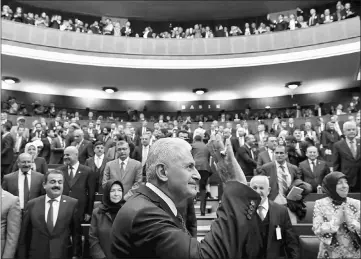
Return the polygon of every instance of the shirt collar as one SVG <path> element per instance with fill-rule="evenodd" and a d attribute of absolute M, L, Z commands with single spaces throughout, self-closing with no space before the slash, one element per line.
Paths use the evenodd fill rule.
<path fill-rule="evenodd" d="M 75 171 L 76 172 L 79 166 L 79 161 L 73 165 L 72 166 Z M 70 166 L 71 165 L 69 165 L 68 170 Z"/>
<path fill-rule="evenodd" d="M 100 157 L 96 155 L 94 156 L 98 159 L 103 160 L 104 159 L 104 155 L 103 153 Z"/>
<path fill-rule="evenodd" d="M 174 215 L 177 216 L 178 211 L 173 201 L 162 191 L 158 188 L 152 184 L 148 182 L 147 181 L 146 186 L 149 188 L 159 196 L 169 207 Z"/>
<path fill-rule="evenodd" d="M 275 161 L 277 169 L 278 168 L 280 168 L 281 164 L 279 162 Z M 287 165 L 286 164 L 286 163 L 282 164 L 282 165 L 285 169 Z"/>
<path fill-rule="evenodd" d="M 348 145 L 351 145 L 351 140 L 347 138 L 346 137 L 346 141 Z M 356 141 L 355 139 L 352 140 L 354 144 Z"/>
<path fill-rule="evenodd" d="M 269 208 L 269 206 L 268 197 L 266 198 L 261 202 L 263 203 L 260 203 L 259 207 L 262 206 L 265 210 L 266 211 L 268 212 Z"/>
<path fill-rule="evenodd" d="M 45 203 L 47 204 L 51 199 L 48 195 L 45 195 Z M 61 195 L 56 198 L 53 199 L 58 202 L 59 203 L 60 203 L 61 197 Z"/>
<path fill-rule="evenodd" d="M 20 168 L 19 170 L 19 175 L 24 175 L 24 174 L 21 170 Z M 32 172 L 31 168 L 27 173 L 27 175 L 31 175 L 31 170 Z"/>
<path fill-rule="evenodd" d="M 128 157 L 123 161 L 119 158 L 118 161 L 119 159 L 119 165 L 121 165 L 121 163 L 124 162 L 124 166 L 126 167 L 129 160 L 129 157 Z"/>
<path fill-rule="evenodd" d="M 312 165 L 312 160 L 310 159 L 308 159 L 310 165 L 311 163 Z M 316 159 L 313 161 L 316 166 L 317 160 L 317 159 Z"/>

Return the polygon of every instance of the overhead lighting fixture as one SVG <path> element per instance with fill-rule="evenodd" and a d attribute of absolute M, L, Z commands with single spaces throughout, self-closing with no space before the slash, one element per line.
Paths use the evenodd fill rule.
<path fill-rule="evenodd" d="M 266 106 L 265 109 L 270 109 L 271 107 L 270 106 Z"/>
<path fill-rule="evenodd" d="M 3 76 L 2 79 L 2 81 L 8 84 L 15 84 L 20 82 L 20 80 L 18 78 L 14 77 L 7 76 Z"/>
<path fill-rule="evenodd" d="M 114 87 L 103 87 L 103 91 L 105 91 L 105 92 L 110 94 L 118 91 L 118 89 Z"/>
<path fill-rule="evenodd" d="M 285 87 L 290 89 L 293 90 L 299 87 L 300 85 L 301 87 L 302 82 L 300 81 L 293 81 L 295 82 L 290 82 L 285 85 Z"/>
<path fill-rule="evenodd" d="M 195 88 L 197 89 L 193 89 L 193 93 L 198 94 L 196 95 L 201 95 L 208 92 L 208 89 L 204 88 Z"/>
<path fill-rule="evenodd" d="M 357 80 L 360 80 L 361 76 L 361 72 L 359 72 L 357 78 Z"/>

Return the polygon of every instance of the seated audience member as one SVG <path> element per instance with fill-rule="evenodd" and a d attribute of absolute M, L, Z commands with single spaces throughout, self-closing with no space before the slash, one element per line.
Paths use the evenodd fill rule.
<path fill-rule="evenodd" d="M 361 258 L 360 247 L 360 201 L 347 197 L 349 189 L 347 178 L 343 173 L 335 171 L 327 175 L 324 179 L 322 185 L 324 193 L 326 193 L 327 197 L 315 201 L 315 204 L 313 218 L 313 227 L 312 229 L 315 234 L 321 241 L 317 258 Z"/>
<path fill-rule="evenodd" d="M 321 136 L 321 143 L 323 150 L 324 155 L 324 159 L 329 166 L 332 166 L 332 161 L 333 147 L 334 143 L 338 142 L 340 139 L 340 137 L 334 128 L 334 123 L 330 121 L 326 125 L 326 127 Z"/>
<path fill-rule="evenodd" d="M 300 255 L 298 239 L 292 228 L 291 221 L 286 207 L 278 204 L 268 199 L 270 189 L 268 177 L 261 175 L 253 177 L 250 182 L 250 187 L 260 195 L 262 200 L 257 210 L 258 216 L 263 242 L 263 246 L 262 251 L 264 252 L 263 256 L 258 258 L 299 258 Z M 280 228 L 282 242 L 279 241 L 276 234 L 276 227 Z"/>
<path fill-rule="evenodd" d="M 245 139 L 245 143 L 243 146 L 239 147 L 236 154 L 237 156 L 237 161 L 239 161 L 239 163 L 244 173 L 248 176 L 252 176 L 254 175 L 254 171 L 257 167 L 256 156 L 255 151 L 254 153 L 253 148 L 255 140 L 254 136 L 249 134 L 250 135 L 246 135 Z"/>
<path fill-rule="evenodd" d="M 39 173 L 44 174 L 48 171 L 48 166 L 44 158 L 40 157 L 38 157 L 38 147 L 35 142 L 31 142 L 26 144 L 24 153 L 30 154 L 32 159 L 31 160 L 31 165 L 30 165 L 32 170 Z M 18 171 L 19 168 L 18 163 L 15 163 L 13 167 L 13 172 Z"/>
<path fill-rule="evenodd" d="M 3 179 L 2 188 L 12 194 L 19 197 L 20 204 L 20 208 L 24 209 L 29 200 L 36 198 L 44 194 L 44 190 L 42 185 L 43 175 L 31 169 L 32 160 L 31 155 L 27 153 L 22 153 L 19 157 L 17 162 L 19 170 L 7 175 Z"/>
<path fill-rule="evenodd" d="M 81 227 L 78 214 L 78 201 L 75 199 L 62 194 L 65 180 L 62 172 L 57 170 L 51 170 L 45 174 L 43 184 L 46 194 L 30 201 L 25 209 L 19 241 L 18 258 L 29 258 L 33 259 L 40 258 L 57 258 L 62 259 L 73 258 L 81 258 Z"/>
<path fill-rule="evenodd" d="M 127 200 L 133 195 L 138 188 L 142 181 L 142 167 L 140 162 L 133 159 L 129 157 L 130 152 L 129 145 L 126 141 L 118 141 L 116 145 L 116 149 L 119 155 L 118 154 L 119 159 L 116 159 L 107 163 L 105 167 L 104 172 L 102 184 L 104 188 L 107 181 L 113 179 L 117 179 L 121 181 L 124 188 L 124 199 Z"/>
<path fill-rule="evenodd" d="M 315 9 L 311 9 L 310 12 L 310 17 L 308 22 L 308 26 L 315 26 L 320 24 L 321 22 L 321 20 L 318 14 L 317 14 Z"/>
<path fill-rule="evenodd" d="M 265 164 L 271 162 L 275 160 L 274 155 L 274 151 L 275 149 L 278 145 L 277 137 L 270 135 L 267 139 L 267 146 L 266 150 L 259 153 L 258 156 L 257 163 L 257 167 L 259 168 Z"/>
<path fill-rule="evenodd" d="M 326 164 L 326 162 L 321 160 L 317 159 L 319 154 L 317 149 L 315 146 L 311 146 L 307 148 L 306 156 L 309 158 L 299 164 L 299 172 L 301 179 L 305 182 L 309 183 L 312 187 L 312 192 L 317 192 L 317 187 L 321 184 L 324 177 L 330 172 L 329 168 Z"/>
<path fill-rule="evenodd" d="M 92 216 L 89 232 L 90 254 L 93 259 L 101 259 L 105 258 L 109 259 L 116 258 L 111 254 L 110 247 L 110 235 L 112 227 L 113 222 L 119 210 L 125 202 L 123 198 L 124 191 L 123 190 L 123 186 L 119 180 L 113 180 L 115 179 L 107 181 L 105 185 L 103 192 L 102 203 L 98 208 L 94 209 Z"/>
<path fill-rule="evenodd" d="M 217 157 L 217 163 L 222 181 L 226 182 L 225 191 L 222 197 L 222 205 L 218 210 L 218 218 L 213 221 L 210 232 L 205 236 L 205 240 L 199 244 L 196 238 L 192 238 L 187 231 L 183 219 L 175 207 L 183 202 L 183 201 L 196 195 L 195 183 L 201 178 L 194 166 L 194 161 L 190 152 L 191 148 L 187 142 L 178 138 L 164 138 L 156 141 L 151 147 L 149 156 L 146 164 L 147 170 L 147 184 L 140 187 L 136 195 L 126 203 L 119 212 L 114 222 L 111 234 L 111 253 L 117 258 L 127 257 L 132 258 L 167 258 L 171 259 L 180 258 L 229 258 L 252 257 L 257 258 L 260 253 L 262 241 L 254 209 L 258 207 L 260 200 L 259 195 L 246 185 L 246 179 L 234 156 L 230 141 L 226 140 L 226 151 L 221 138 L 218 134 L 216 138 L 211 136 L 210 147 L 212 156 Z M 225 156 L 221 155 L 220 151 L 225 152 Z M 237 242 L 236 246 L 230 245 Z"/>
<path fill-rule="evenodd" d="M 342 13 L 342 19 L 346 19 L 355 17 L 357 14 L 351 9 L 351 5 L 350 3 L 346 3 L 345 6 L 346 7 L 342 10 L 341 15 Z"/>
<path fill-rule="evenodd" d="M 22 215 L 20 205 L 19 198 L 4 190 L 0 186 L 1 196 L 1 258 L 15 258 L 15 253 L 17 248 L 21 225 Z"/>
<path fill-rule="evenodd" d="M 360 139 L 356 139 L 356 122 L 345 122 L 343 125 L 343 131 L 345 138 L 335 143 L 333 147 L 333 171 L 342 171 L 346 175 L 351 192 L 359 192 L 360 190 L 361 159 L 360 148 Z"/>

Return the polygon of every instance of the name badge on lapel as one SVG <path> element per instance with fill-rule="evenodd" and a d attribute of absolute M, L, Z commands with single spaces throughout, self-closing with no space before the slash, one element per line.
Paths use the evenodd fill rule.
<path fill-rule="evenodd" d="M 279 224 L 276 228 L 276 236 L 277 240 L 281 240 L 282 238 L 281 231 L 281 227 L 280 229 Z"/>

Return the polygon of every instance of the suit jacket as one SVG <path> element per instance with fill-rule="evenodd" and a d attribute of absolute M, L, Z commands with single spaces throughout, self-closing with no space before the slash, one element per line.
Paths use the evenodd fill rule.
<path fill-rule="evenodd" d="M 40 131 L 40 133 L 38 134 L 40 134 L 40 138 L 38 139 L 42 139 L 47 137 L 46 133 L 44 132 L 46 131 Z M 30 135 L 30 140 L 31 140 L 39 135 L 36 133 L 38 132 L 34 131 L 36 132 L 32 132 Z"/>
<path fill-rule="evenodd" d="M 133 195 L 135 191 L 139 186 L 142 181 L 142 167 L 140 162 L 130 158 L 129 158 L 124 174 L 121 173 L 120 168 L 119 159 L 114 160 L 107 163 L 104 170 L 103 182 L 102 183 L 104 188 L 107 181 L 111 179 L 118 179 L 123 184 L 124 192 L 124 199 L 126 200 Z"/>
<path fill-rule="evenodd" d="M 21 222 L 22 218 L 20 205 L 19 202 L 19 198 L 4 190 L 2 190 L 1 207 L 1 258 L 14 258 L 18 243 L 18 240 L 20 232 Z"/>
<path fill-rule="evenodd" d="M 45 191 L 42 184 L 43 184 L 43 174 L 36 172 L 32 171 L 31 174 L 31 180 L 29 194 L 29 201 L 42 195 L 46 192 Z M 2 186 L 2 188 L 12 194 L 12 195 L 19 196 L 18 180 L 19 174 L 19 170 L 4 176 Z"/>
<path fill-rule="evenodd" d="M 116 150 L 116 146 L 109 148 L 107 152 L 104 154 L 106 154 L 106 158 L 110 161 L 114 160 L 118 158 L 118 155 Z"/>
<path fill-rule="evenodd" d="M 90 168 L 92 173 L 93 173 L 96 180 L 96 192 L 101 192 L 102 194 L 102 183 L 105 166 L 108 161 L 109 163 L 109 160 L 104 156 L 102 163 L 100 167 L 101 168 L 97 168 L 95 164 L 95 157 L 91 157 L 86 160 L 85 165 L 86 166 Z"/>
<path fill-rule="evenodd" d="M 49 129 L 53 129 L 56 128 L 55 124 L 55 120 L 54 120 L 50 122 L 49 125 Z M 63 126 L 63 123 L 61 122 L 58 123 L 60 124 L 58 125 Z"/>
<path fill-rule="evenodd" d="M 263 139 L 260 138 L 260 136 L 259 132 L 258 132 L 254 134 L 254 136 L 256 140 L 257 144 L 258 142 L 258 147 L 264 146 L 265 142 L 264 144 Z M 266 132 L 264 132 L 264 137 L 268 136 L 269 134 Z"/>
<path fill-rule="evenodd" d="M 15 143 L 13 137 L 9 134 L 7 134 L 3 137 L 2 135 L 1 144 L 1 164 L 4 165 L 8 165 L 12 164 L 13 160 L 14 152 L 14 147 Z"/>
<path fill-rule="evenodd" d="M 276 164 L 275 162 L 271 162 L 266 164 L 261 167 L 261 174 L 270 177 L 269 181 L 270 183 L 271 190 L 269 196 L 268 195 L 269 200 L 274 201 L 277 196 L 279 193 L 279 188 L 277 172 Z M 291 186 L 295 179 L 299 179 L 298 171 L 297 167 L 287 162 L 286 161 L 286 165 L 288 168 L 289 173 L 291 176 Z"/>
<path fill-rule="evenodd" d="M 210 155 L 207 145 L 200 141 L 197 142 L 195 142 L 190 146 L 192 146 L 192 150 L 191 151 L 193 158 L 195 161 L 195 166 L 198 171 L 200 170 L 204 170 L 210 172 Z"/>
<path fill-rule="evenodd" d="M 317 24 L 321 24 L 322 20 L 321 22 L 320 16 L 316 14 L 312 20 L 312 18 L 310 15 L 309 19 L 308 24 L 311 28 L 311 26 L 315 26 Z"/>
<path fill-rule="evenodd" d="M 92 143 L 89 141 L 84 139 L 81 144 L 79 148 L 78 149 L 78 159 L 80 164 L 84 165 L 86 160 L 90 157 L 92 157 L 94 156 L 94 152 Z M 77 146 L 77 144 L 78 143 L 74 142 L 70 145 L 75 146 Z"/>
<path fill-rule="evenodd" d="M 249 176 L 253 176 L 254 174 L 254 169 L 256 169 L 257 165 L 255 152 L 253 152 L 254 156 L 254 159 L 253 159 L 251 154 L 251 150 L 248 146 L 244 145 L 244 146 L 239 147 L 236 155 L 236 158 L 245 174 L 245 175 Z"/>
<path fill-rule="evenodd" d="M 40 154 L 39 155 L 39 156 L 44 158 L 47 164 L 49 164 L 51 153 L 51 145 L 52 139 L 51 142 L 49 141 L 48 137 L 41 139 L 41 142 L 42 140 L 44 146 Z"/>
<path fill-rule="evenodd" d="M 340 140 L 340 137 L 336 131 L 326 131 L 326 130 L 322 132 L 321 137 L 321 143 L 324 149 L 330 149 L 332 152 L 334 143 L 335 143 Z"/>
<path fill-rule="evenodd" d="M 35 165 L 36 167 L 36 171 L 44 175 L 48 170 L 48 166 L 44 158 L 40 157 L 36 157 L 34 160 Z M 12 171 L 14 172 L 19 170 L 18 163 L 16 162 L 13 167 Z"/>
<path fill-rule="evenodd" d="M 22 136 L 21 141 L 19 148 L 19 154 L 24 153 L 25 147 L 26 143 L 27 145 L 27 140 L 23 137 Z M 16 147 L 16 142 L 17 140 L 14 141 L 14 153 L 16 153 L 17 151 L 16 149 L 15 151 Z"/>
<path fill-rule="evenodd" d="M 99 141 L 102 141 L 104 144 L 104 153 L 106 154 L 110 147 L 111 149 L 112 145 L 113 147 L 114 141 L 111 137 L 109 133 L 107 137 L 106 136 L 106 140 L 104 143 L 104 135 L 102 134 L 97 137 L 98 142 Z"/>
<path fill-rule="evenodd" d="M 63 163 L 64 149 L 66 147 L 62 147 L 62 145 L 58 137 L 54 138 L 51 144 L 51 148 L 50 146 L 51 152 L 49 164 L 61 164 Z M 64 145 L 65 143 L 65 138 L 64 140 Z"/>
<path fill-rule="evenodd" d="M 10 131 L 11 136 L 13 137 L 14 141 L 16 140 L 16 136 L 18 131 L 18 126 L 16 125 L 17 126 L 13 126 Z M 29 129 L 27 128 L 25 128 L 25 130 L 23 134 L 23 137 L 27 140 L 29 140 L 30 132 L 29 134 Z"/>
<path fill-rule="evenodd" d="M 194 198 L 192 197 L 184 201 L 184 204 L 181 205 L 177 207 L 177 209 L 182 216 L 183 220 L 184 219 L 186 227 L 188 231 L 191 235 L 192 237 L 197 238 L 197 220 L 195 212 L 194 202 Z"/>
<path fill-rule="evenodd" d="M 68 259 L 69 236 L 72 238 L 72 253 L 69 257 L 76 256 L 81 257 L 81 227 L 78 214 L 78 206 L 80 202 L 73 198 L 62 195 L 60 200 L 58 216 L 52 233 L 49 233 L 45 219 L 45 195 L 30 201 L 29 202 L 25 210 L 21 230 L 19 243 L 18 258 L 21 259 L 29 258 L 30 259 L 49 258 Z"/>
<path fill-rule="evenodd" d="M 356 158 L 354 158 L 348 145 L 346 140 L 341 140 L 335 143 L 333 147 L 333 171 L 340 171 L 346 175 L 348 179 L 348 183 L 350 187 L 354 187 L 360 180 L 361 168 L 360 163 L 361 165 L 360 144 L 360 139 L 356 140 L 357 154 Z"/>
<path fill-rule="evenodd" d="M 95 198 L 96 182 L 96 178 L 89 167 L 79 164 L 78 169 L 72 181 L 70 179 L 67 165 L 62 166 L 56 169 L 63 171 L 64 177 L 63 190 L 63 194 L 78 200 L 78 215 L 83 218 L 84 214 L 92 215 L 92 212 Z"/>
<path fill-rule="evenodd" d="M 306 160 L 300 163 L 299 166 L 298 171 L 299 169 L 299 174 L 302 180 L 312 185 L 312 192 L 317 192 L 317 187 L 318 185 L 322 185 L 323 178 L 330 172 L 329 168 L 326 163 L 327 162 L 317 159 L 317 162 L 313 172 L 312 173 L 311 168 L 308 160 Z"/>
<path fill-rule="evenodd" d="M 269 208 L 268 212 L 269 218 L 268 239 L 267 246 L 267 259 L 279 258 L 281 254 L 286 250 L 287 258 L 293 259 L 300 258 L 300 255 L 298 238 L 294 232 L 292 226 L 289 216 L 287 208 L 274 202 L 269 199 Z M 281 230 L 281 240 L 277 240 L 276 233 L 276 227 L 279 226 Z"/>
<path fill-rule="evenodd" d="M 258 155 L 257 164 L 257 168 L 259 168 L 265 164 L 272 162 L 271 158 L 270 158 L 268 150 L 267 150 L 260 152 Z"/>
<path fill-rule="evenodd" d="M 146 186 L 141 186 L 136 194 L 126 202 L 119 212 L 113 224 L 111 235 L 111 252 L 117 258 L 165 258 L 169 259 L 188 258 L 250 258 L 250 247 L 252 246 L 258 253 L 262 246 L 262 242 L 258 239 L 250 244 L 252 238 L 260 235 L 257 223 L 257 219 L 254 215 L 260 200 L 260 196 L 254 192 L 251 188 L 241 183 L 234 181 L 230 181 L 225 184 L 224 192 L 222 198 L 222 206 L 219 207 L 217 213 L 218 217 L 212 223 L 210 232 L 205 236 L 204 240 L 200 243 L 182 230 L 181 224 L 169 207 L 159 196 Z M 257 254 L 253 254 L 254 258 L 257 258 Z"/>
<path fill-rule="evenodd" d="M 142 131 L 143 127 L 140 127 L 136 129 L 136 135 L 140 137 L 142 136 Z M 150 131 L 152 130 L 148 127 L 146 127 L 146 131 Z"/>

